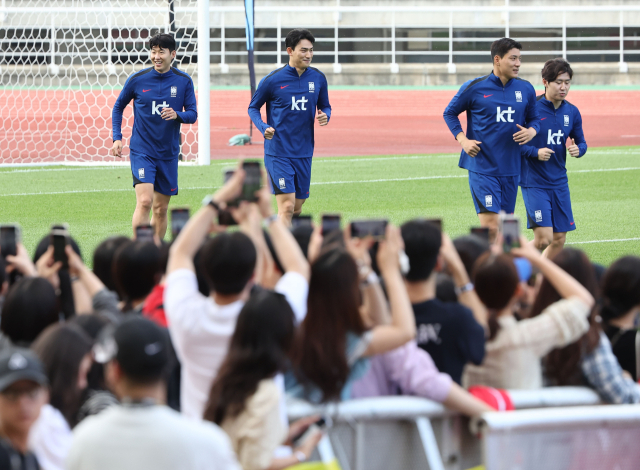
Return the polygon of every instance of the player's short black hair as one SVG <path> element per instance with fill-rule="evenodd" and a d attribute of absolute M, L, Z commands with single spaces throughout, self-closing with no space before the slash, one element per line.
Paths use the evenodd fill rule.
<path fill-rule="evenodd" d="M 289 32 L 286 37 L 285 42 L 285 47 L 295 49 L 299 42 L 304 39 L 309 40 L 313 45 L 315 42 L 315 38 L 309 30 L 305 29 L 294 29 Z"/>
<path fill-rule="evenodd" d="M 157 46 L 163 49 L 167 49 L 171 52 L 176 50 L 176 42 L 174 38 L 171 34 L 163 33 L 159 33 L 152 37 L 149 41 L 149 45 L 150 49 Z"/>
<path fill-rule="evenodd" d="M 491 55 L 492 61 L 497 54 L 502 59 L 511 49 L 515 48 L 522 51 L 522 44 L 510 38 L 503 38 L 493 42 L 491 48 Z"/>
<path fill-rule="evenodd" d="M 556 58 L 547 61 L 544 65 L 541 72 L 542 78 L 548 82 L 552 82 L 556 80 L 558 76 L 564 73 L 568 73 L 571 79 L 573 75 L 572 69 L 570 65 L 565 59 L 561 58 Z"/>

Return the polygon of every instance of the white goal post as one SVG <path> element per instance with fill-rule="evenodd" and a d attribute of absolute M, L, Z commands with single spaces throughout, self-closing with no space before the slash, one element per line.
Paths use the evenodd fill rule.
<path fill-rule="evenodd" d="M 0 104 L 4 113 L 3 129 L 0 136 L 0 165 L 91 164 L 115 164 L 124 160 L 108 155 L 112 144 L 111 109 L 127 78 L 136 71 L 150 66 L 148 39 L 159 32 L 170 32 L 176 37 L 177 55 L 173 65 L 192 76 L 198 101 L 198 122 L 193 125 L 183 125 L 181 131 L 181 160 L 201 164 L 210 164 L 209 114 L 210 98 L 209 0 L 2 0 L 0 7 Z M 125 110 L 123 121 L 124 153 L 127 157 L 133 119 L 132 105 Z"/>

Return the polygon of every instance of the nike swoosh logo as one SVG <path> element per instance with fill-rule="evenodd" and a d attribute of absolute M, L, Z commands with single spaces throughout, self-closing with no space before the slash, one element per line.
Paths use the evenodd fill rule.
<path fill-rule="evenodd" d="M 290 85 L 285 85 L 287 86 L 280 86 L 280 89 L 283 89 L 289 86 Z"/>
<path fill-rule="evenodd" d="M 172 192 L 178 189 L 177 187 L 170 190 L 172 191 Z"/>
<path fill-rule="evenodd" d="M 486 98 L 494 95 L 492 94 L 490 95 L 483 95 L 485 99 Z"/>
<path fill-rule="evenodd" d="M 541 118 L 541 120 L 547 119 L 546 116 L 545 118 Z"/>
<path fill-rule="evenodd" d="M 143 88 L 142 92 L 144 92 L 142 93 L 150 91 L 150 89 L 145 90 Z"/>

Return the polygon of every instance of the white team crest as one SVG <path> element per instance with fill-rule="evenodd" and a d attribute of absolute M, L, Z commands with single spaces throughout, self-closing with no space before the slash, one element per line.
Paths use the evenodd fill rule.
<path fill-rule="evenodd" d="M 492 207 L 493 203 L 492 199 L 492 195 L 486 195 L 485 198 L 485 207 Z"/>
<path fill-rule="evenodd" d="M 177 93 L 177 88 L 176 86 L 172 86 L 171 89 L 171 97 L 176 97 Z"/>
<path fill-rule="evenodd" d="M 140 179 L 144 179 L 145 177 L 145 172 L 144 168 L 140 168 L 139 170 L 138 168 L 138 178 Z"/>
<path fill-rule="evenodd" d="M 517 103 L 518 102 L 522 102 L 522 95 L 521 91 L 515 91 L 515 95 Z"/>
<path fill-rule="evenodd" d="M 309 91 L 310 93 L 314 93 L 315 89 L 315 85 L 314 82 L 309 82 Z"/>
<path fill-rule="evenodd" d="M 569 126 L 569 117 L 568 115 L 564 115 L 564 126 Z"/>
<path fill-rule="evenodd" d="M 536 210 L 535 213 L 535 219 L 536 223 L 538 223 L 542 222 L 542 214 L 540 210 Z"/>
<path fill-rule="evenodd" d="M 280 177 L 279 182 L 280 189 L 286 189 L 285 179 Z"/>

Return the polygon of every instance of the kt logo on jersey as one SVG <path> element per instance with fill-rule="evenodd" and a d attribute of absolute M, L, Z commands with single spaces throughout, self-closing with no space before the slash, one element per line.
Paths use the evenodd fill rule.
<path fill-rule="evenodd" d="M 305 105 L 308 101 L 304 96 L 299 100 L 295 100 L 297 99 L 293 95 L 292 100 L 291 110 L 304 110 L 306 111 L 307 109 Z"/>
<path fill-rule="evenodd" d="M 547 145 L 560 145 L 561 143 L 561 139 L 564 135 L 562 131 L 560 130 L 556 133 L 552 133 L 551 129 L 549 129 L 548 132 L 548 136 Z"/>
<path fill-rule="evenodd" d="M 501 110 L 501 107 L 497 106 L 497 113 L 496 122 L 515 122 L 513 118 L 512 119 L 512 114 L 515 113 L 515 109 L 514 111 L 510 106 L 509 108 L 505 110 Z M 506 117 L 505 119 L 505 115 L 507 115 Z"/>
<path fill-rule="evenodd" d="M 162 109 L 162 108 L 167 107 L 169 107 L 169 103 L 168 105 L 165 100 L 163 102 L 156 105 L 156 101 L 152 101 L 152 115 L 156 114 L 161 115 Z"/>

